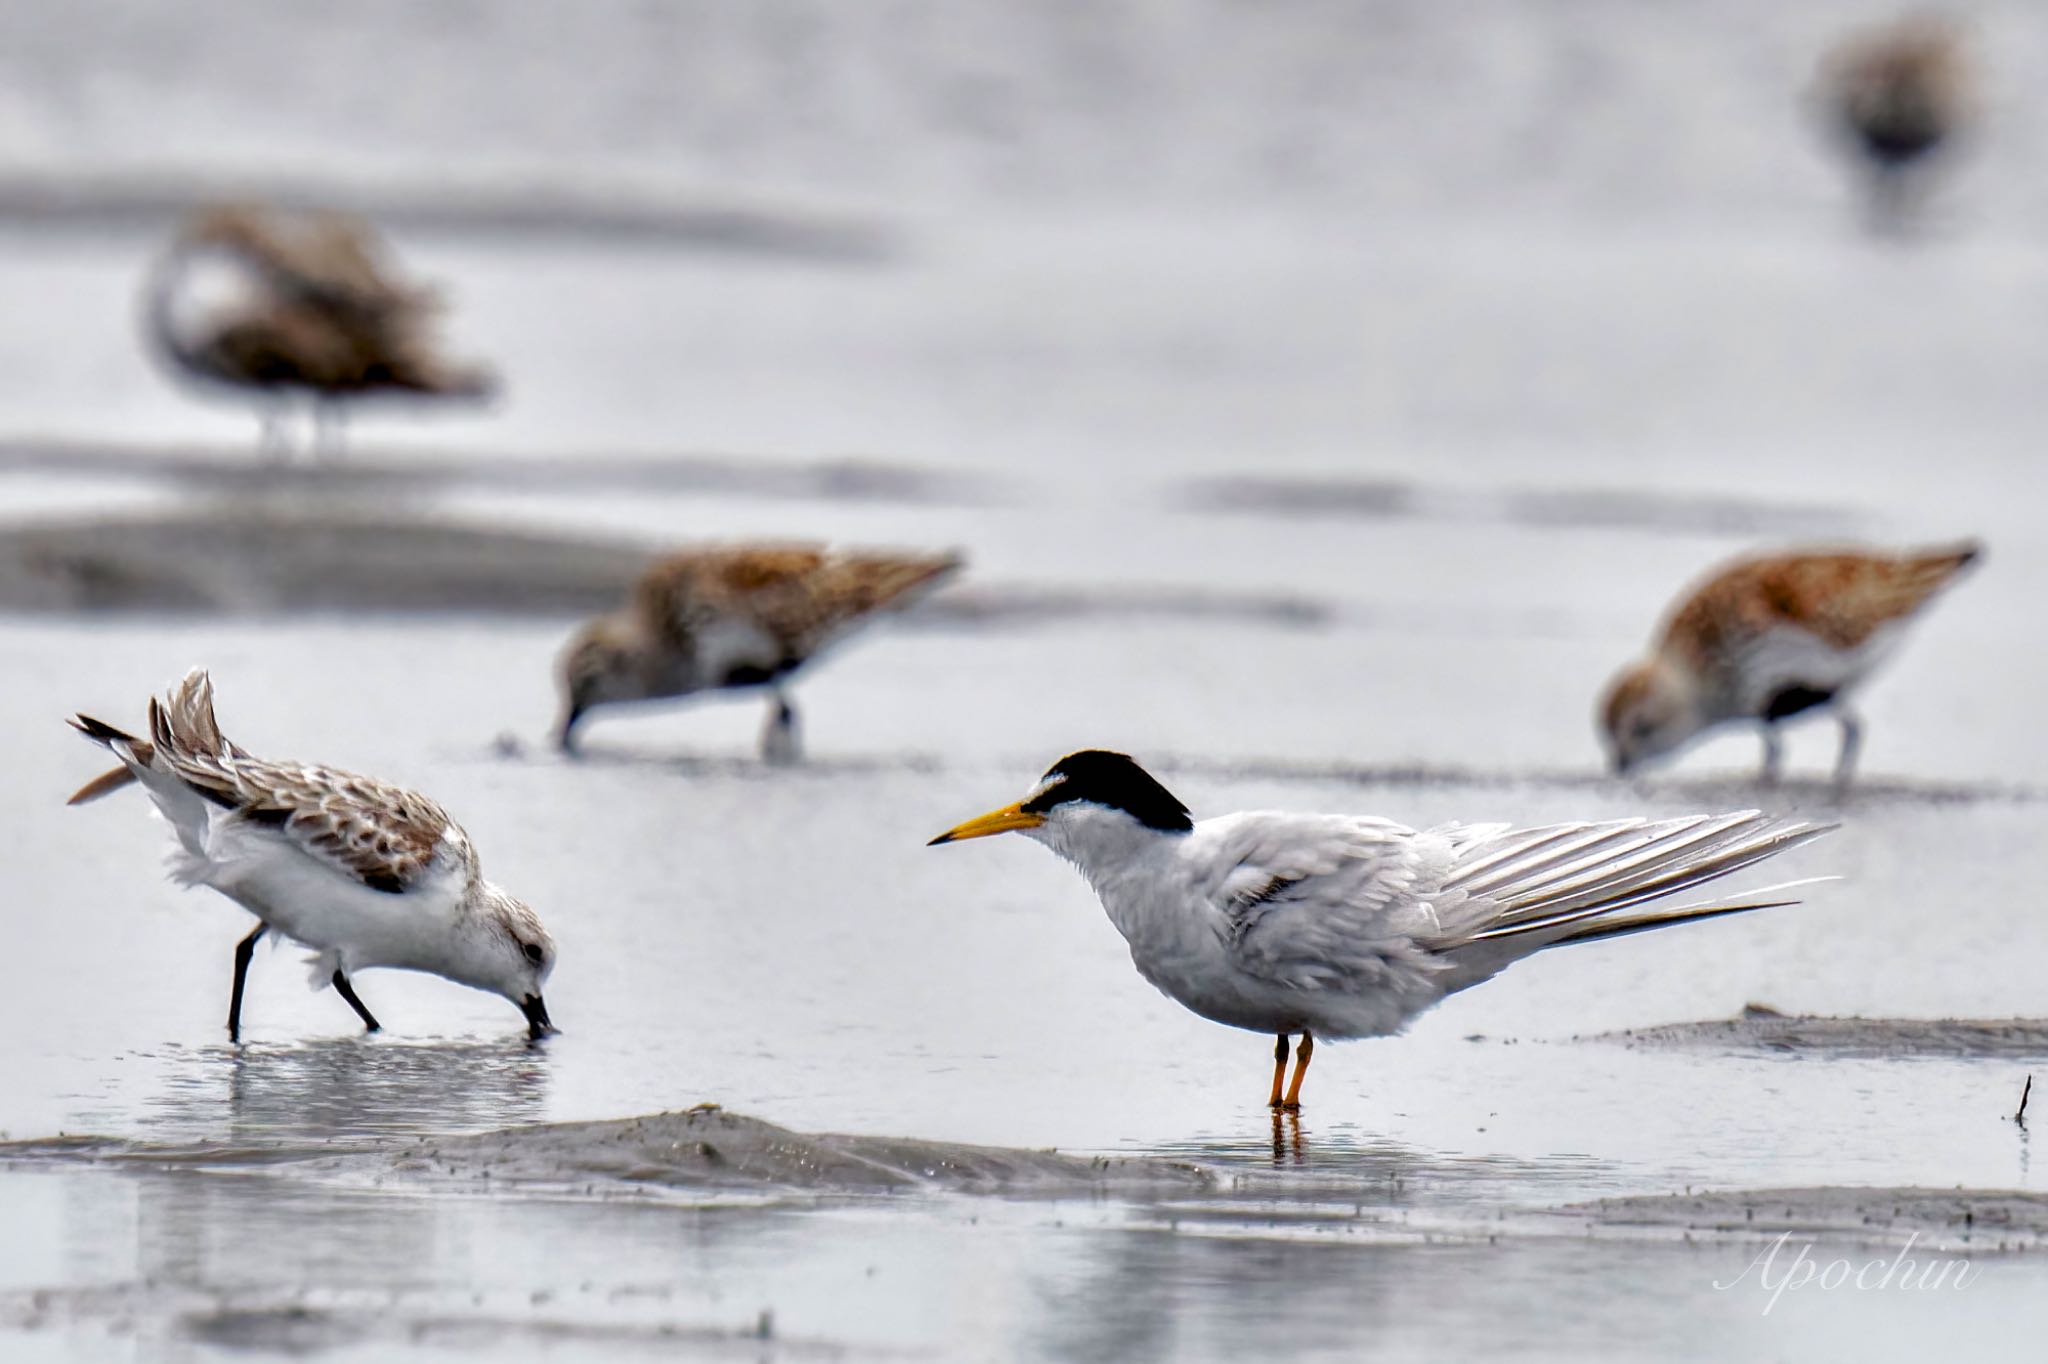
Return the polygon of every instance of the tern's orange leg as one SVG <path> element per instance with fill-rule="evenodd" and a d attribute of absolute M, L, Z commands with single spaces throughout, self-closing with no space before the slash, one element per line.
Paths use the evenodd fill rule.
<path fill-rule="evenodd" d="M 1268 1108 L 1279 1109 L 1282 1104 L 1282 1085 L 1285 1077 L 1288 1054 L 1288 1034 L 1282 1033 L 1277 1036 L 1275 1051 L 1275 1068 Z"/>
<path fill-rule="evenodd" d="M 1296 1064 L 1294 1074 L 1281 1107 L 1290 1111 L 1300 1109 L 1299 1096 L 1303 1080 L 1313 1054 L 1313 1041 L 1311 1033 L 1304 1031 L 1296 1051 Z"/>

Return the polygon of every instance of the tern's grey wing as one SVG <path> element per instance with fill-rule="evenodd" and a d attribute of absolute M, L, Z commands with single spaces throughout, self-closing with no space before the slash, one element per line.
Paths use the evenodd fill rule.
<path fill-rule="evenodd" d="M 1249 974 L 1301 989 L 1327 986 L 1379 975 L 1391 962 L 1416 963 L 1426 959 L 1414 940 L 1438 927 L 1427 896 L 1448 860 L 1448 843 L 1386 821 L 1362 817 L 1257 812 L 1207 821 L 1200 827 L 1202 855 L 1216 871 L 1205 891 L 1224 918 L 1235 963 Z"/>
<path fill-rule="evenodd" d="M 1431 832 L 1457 842 L 1454 865 L 1441 880 L 1435 900 L 1442 930 L 1423 944 L 1434 952 L 1477 961 L 1501 962 L 1559 942 L 1591 939 L 1746 908 L 1785 903 L 1782 899 L 1691 905 L 1624 918 L 1621 912 L 1701 886 L 1816 838 L 1835 826 L 1778 819 L 1753 811 L 1652 821 L 1641 819 L 1577 823 L 1518 830 L 1448 828 Z"/>

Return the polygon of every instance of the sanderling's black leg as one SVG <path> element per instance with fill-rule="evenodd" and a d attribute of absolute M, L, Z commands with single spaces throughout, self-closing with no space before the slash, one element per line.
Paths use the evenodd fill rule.
<path fill-rule="evenodd" d="M 336 990 L 360 1017 L 369 1033 L 380 1031 L 381 1025 L 357 996 L 342 970 L 336 969 L 331 980 Z"/>
<path fill-rule="evenodd" d="M 249 967 L 255 946 L 267 930 L 267 925 L 259 922 L 258 926 L 239 943 L 235 951 L 231 999 L 227 1025 L 231 1042 L 239 1042 L 239 1023 L 246 973 Z"/>
<path fill-rule="evenodd" d="M 1835 714 L 1842 734 L 1835 773 L 1835 781 L 1839 790 L 1846 791 L 1852 781 L 1858 762 L 1862 738 L 1862 728 L 1859 718 L 1846 708 L 1838 708 Z"/>
<path fill-rule="evenodd" d="M 785 692 L 777 690 L 772 695 L 769 716 L 762 736 L 762 754 L 764 761 L 776 764 L 795 763 L 802 756 L 796 711 Z"/>
<path fill-rule="evenodd" d="M 1780 780 L 1783 758 L 1782 741 L 1774 722 L 1766 721 L 1762 726 L 1763 760 L 1759 775 L 1759 782 L 1766 786 L 1775 786 Z"/>

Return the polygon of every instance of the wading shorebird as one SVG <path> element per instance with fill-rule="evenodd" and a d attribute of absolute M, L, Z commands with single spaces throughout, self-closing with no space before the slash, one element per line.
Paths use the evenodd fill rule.
<path fill-rule="evenodd" d="M 208 673 L 195 668 L 164 701 L 149 702 L 149 739 L 138 738 L 82 714 L 70 721 L 80 732 L 111 750 L 123 765 L 89 783 L 69 799 L 76 806 L 137 782 L 176 833 L 169 874 L 181 885 L 208 885 L 254 914 L 260 922 L 236 947 L 227 1032 L 238 1042 L 244 981 L 255 945 L 270 930 L 315 950 L 310 962 L 314 989 L 331 984 L 372 1033 L 380 1026 L 349 983 L 356 972 L 378 967 L 423 971 L 506 998 L 519 1007 L 535 1040 L 553 1031 L 541 990 L 556 962 L 555 945 L 534 911 L 481 876 L 477 852 L 466 833 L 438 804 L 406 788 L 330 768 L 259 760 L 224 738 L 216 722 Z"/>
<path fill-rule="evenodd" d="M 1969 120 L 1972 106 L 1972 76 L 1962 33 L 1948 20 L 1922 14 L 1849 37 L 1823 61 L 1820 76 L 1821 97 L 1830 115 L 1870 172 L 1873 213 L 1881 226 L 1898 226 L 1912 209 L 1916 172 L 1925 168 Z"/>
<path fill-rule="evenodd" d="M 744 544 L 683 550 L 660 559 L 637 581 L 623 609 L 584 625 L 563 651 L 559 668 L 564 707 L 557 743 L 573 754 L 577 726 L 592 709 L 609 704 L 684 697 L 706 690 L 768 689 L 769 713 L 762 740 L 763 758 L 778 762 L 794 761 L 800 750 L 795 712 L 786 689 L 794 674 L 827 648 L 871 622 L 877 614 L 909 605 L 959 570 L 964 561 L 959 555 L 834 550 L 809 545 Z"/>
<path fill-rule="evenodd" d="M 367 224 L 330 211 L 283 212 L 223 206 L 195 214 L 152 274 L 147 297 L 148 330 L 158 349 L 184 375 L 256 397 L 263 417 L 263 447 L 275 457 L 289 454 L 285 422 L 294 397 L 310 399 L 316 448 L 338 444 L 344 402 L 378 394 L 407 394 L 442 399 L 482 399 L 494 390 L 488 370 L 450 361 L 440 354 L 435 330 L 442 303 L 432 290 L 399 280 Z"/>
<path fill-rule="evenodd" d="M 1367 816 L 1273 812 L 1236 813 L 1194 823 L 1186 807 L 1127 755 L 1090 749 L 1063 757 L 1022 800 L 941 833 L 933 845 L 1017 830 L 1077 865 L 1126 941 L 1139 973 L 1162 992 L 1208 1020 L 1277 1037 L 1269 1107 L 1296 1109 L 1315 1040 L 1391 1035 L 1443 999 L 1546 947 L 1608 938 L 1698 919 L 1787 904 L 1781 884 L 1740 899 L 1628 913 L 1637 906 L 1702 885 L 1811 840 L 1831 828 L 1746 812 L 1655 821 L 1635 819 L 1516 829 L 1504 824 L 1448 825 L 1421 831 Z M 1289 1036 L 1299 1034 L 1293 1078 L 1283 1092 Z"/>
<path fill-rule="evenodd" d="M 1855 772 L 1862 726 L 1849 705 L 1851 694 L 1899 643 L 1908 624 L 1932 596 L 1981 555 L 1981 546 L 1974 543 L 1897 554 L 1870 551 L 1798 552 L 1738 560 L 1688 592 L 1667 620 L 1650 656 L 1629 666 L 1610 684 L 1599 718 L 1613 768 L 1622 776 L 1726 723 L 1758 723 L 1763 741 L 1762 779 L 1775 782 L 1783 759 L 1778 725 L 1817 707 L 1831 709 L 1842 731 L 1835 780 L 1845 786 Z"/>

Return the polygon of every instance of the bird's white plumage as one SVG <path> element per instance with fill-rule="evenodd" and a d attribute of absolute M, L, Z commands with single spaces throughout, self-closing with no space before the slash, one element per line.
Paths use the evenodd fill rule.
<path fill-rule="evenodd" d="M 1112 806 L 1076 801 L 1052 806 L 1043 825 L 1024 831 L 1074 862 L 1091 882 L 1144 978 L 1201 1016 L 1242 1029 L 1337 1038 L 1392 1034 L 1448 994 L 1481 982 L 1521 957 L 1560 942 L 1630 931 L 1739 906 L 1702 905 L 1622 920 L 1620 912 L 1711 881 L 1815 837 L 1824 829 L 1747 812 L 1659 821 L 1636 819 L 1517 829 L 1495 824 L 1413 830 L 1380 818 L 1256 811 L 1203 820 L 1184 833 L 1149 828 Z"/>
<path fill-rule="evenodd" d="M 1894 653 L 1907 632 L 1903 622 L 1876 627 L 1862 642 L 1853 646 L 1837 646 L 1798 626 L 1784 625 L 1761 632 L 1741 649 L 1729 671 L 1731 694 L 1717 698 L 1716 710 L 1737 717 L 1763 713 L 1772 699 L 1787 688 L 1800 687 L 1830 693 L 1838 701 L 1844 701 Z"/>
<path fill-rule="evenodd" d="M 214 720 L 210 680 L 196 668 L 164 702 L 152 702 L 150 737 L 145 740 L 81 716 L 77 728 L 118 756 L 127 775 L 143 788 L 176 836 L 168 870 L 180 884 L 213 888 L 255 914 L 268 929 L 310 947 L 312 982 L 317 989 L 364 969 L 384 967 L 423 971 L 506 997 L 525 1009 L 538 1034 L 546 1024 L 539 993 L 554 964 L 554 944 L 531 909 L 483 878 L 477 852 L 465 832 L 436 803 L 406 788 L 330 768 L 260 760 L 224 738 Z M 88 785 L 74 801 L 94 799 L 125 784 L 118 772 Z"/>
<path fill-rule="evenodd" d="M 226 324 L 267 304 L 274 286 L 258 266 L 239 254 L 217 247 L 200 247 L 175 254 L 162 268 L 154 286 L 159 294 L 157 315 L 163 341 L 174 353 L 187 354 L 198 350 Z"/>
<path fill-rule="evenodd" d="M 202 808 L 195 854 L 180 827 L 180 845 L 170 855 L 171 876 L 182 885 L 211 887 L 244 905 L 284 936 L 316 950 L 308 960 L 309 984 L 324 988 L 337 968 L 350 975 L 375 967 L 423 970 L 449 976 L 468 890 L 468 869 L 457 847 L 444 847 L 402 894 L 375 891 L 291 834 Z M 180 804 L 178 816 L 165 812 L 176 828 L 188 807 Z"/>

